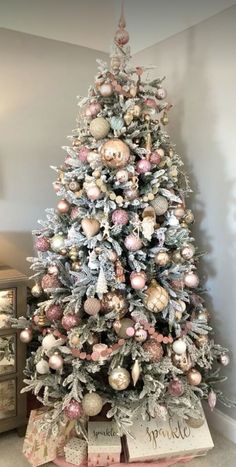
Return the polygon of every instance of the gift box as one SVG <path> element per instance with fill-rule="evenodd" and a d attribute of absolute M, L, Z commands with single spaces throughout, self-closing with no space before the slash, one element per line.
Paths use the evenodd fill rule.
<path fill-rule="evenodd" d="M 53 460 L 58 456 L 64 455 L 64 447 L 68 439 L 74 435 L 74 430 L 75 422 L 71 421 L 59 426 L 59 431 L 55 438 L 52 434 L 50 426 L 45 430 L 41 430 L 41 425 L 45 418 L 46 414 L 48 414 L 48 410 L 44 408 L 31 411 L 23 446 L 23 453 L 31 465 L 33 467 L 37 467 Z"/>
<path fill-rule="evenodd" d="M 121 446 L 121 442 L 120 438 L 117 434 L 116 426 L 114 422 L 92 421 L 88 423 L 88 467 L 103 466 L 107 466 L 116 463 L 120 463 Z"/>
<path fill-rule="evenodd" d="M 159 419 L 152 419 L 149 421 L 144 421 L 138 417 L 134 418 L 132 427 L 130 429 L 131 436 L 124 437 L 123 442 L 123 446 L 126 462 L 139 462 L 168 460 L 169 463 L 173 459 L 172 465 L 178 462 L 178 459 L 185 457 L 194 457 L 204 455 L 214 446 L 205 417 L 202 411 L 203 424 L 198 428 L 193 428 L 188 425 L 186 421 L 177 417 L 167 417 L 166 422 Z"/>
<path fill-rule="evenodd" d="M 79 465 L 87 460 L 87 443 L 85 440 L 74 437 L 69 440 L 66 444 L 64 448 L 66 462 L 68 462 L 75 465 Z"/>

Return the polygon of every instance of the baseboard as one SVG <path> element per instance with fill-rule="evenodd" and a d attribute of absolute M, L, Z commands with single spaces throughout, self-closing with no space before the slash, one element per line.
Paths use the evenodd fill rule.
<path fill-rule="evenodd" d="M 215 410 L 211 412 L 209 408 L 204 403 L 204 410 L 209 426 L 213 428 L 214 430 L 218 432 L 231 441 L 236 444 L 236 420 L 235 420 L 218 409 L 213 409 Z"/>

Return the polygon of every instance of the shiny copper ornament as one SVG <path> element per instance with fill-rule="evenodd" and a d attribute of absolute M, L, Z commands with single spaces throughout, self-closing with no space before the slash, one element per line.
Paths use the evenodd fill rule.
<path fill-rule="evenodd" d="M 148 353 L 149 357 L 149 361 L 153 363 L 157 363 L 161 361 L 164 353 L 161 343 L 158 342 L 154 339 L 148 339 L 143 345 L 143 349 Z"/>
<path fill-rule="evenodd" d="M 120 168 L 125 166 L 128 162 L 130 158 L 130 151 L 128 145 L 122 141 L 118 139 L 114 139 L 108 141 L 102 145 L 100 152 L 101 154 L 101 158 L 104 164 L 111 168 Z"/>
<path fill-rule="evenodd" d="M 120 319 L 121 318 L 127 313 L 128 309 L 128 303 L 125 297 L 121 292 L 117 291 L 111 291 L 103 295 L 103 297 L 101 301 L 101 312 L 106 314 L 115 311 Z"/>
<path fill-rule="evenodd" d="M 187 379 L 190 385 L 197 386 L 201 383 L 202 379 L 201 373 L 197 370 L 194 368 L 192 368 L 187 374 Z"/>
<path fill-rule="evenodd" d="M 59 201 L 57 205 L 57 209 L 60 214 L 64 214 L 69 212 L 71 206 L 69 202 L 67 200 L 63 199 Z"/>

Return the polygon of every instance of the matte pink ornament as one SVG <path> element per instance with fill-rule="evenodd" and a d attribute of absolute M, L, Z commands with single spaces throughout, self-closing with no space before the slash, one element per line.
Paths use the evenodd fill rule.
<path fill-rule="evenodd" d="M 57 370 L 57 371 L 62 369 L 63 367 L 63 363 L 64 363 L 63 359 L 59 353 L 54 353 L 49 359 L 49 367 L 53 369 L 53 370 Z"/>
<path fill-rule="evenodd" d="M 73 314 L 67 314 L 62 318 L 62 322 L 61 322 L 63 327 L 68 331 L 73 328 L 77 326 L 79 323 L 79 317 L 77 315 Z"/>
<path fill-rule="evenodd" d="M 63 312 L 63 311 L 60 305 L 51 305 L 46 311 L 46 313 L 45 313 L 48 320 L 52 322 L 56 320 L 60 320 L 62 318 Z"/>
<path fill-rule="evenodd" d="M 64 412 L 68 419 L 71 420 L 75 420 L 80 418 L 82 413 L 82 411 L 81 404 L 75 400 L 73 399 L 72 399 L 69 404 L 65 407 Z"/>
<path fill-rule="evenodd" d="M 125 225 L 128 223 L 129 219 L 128 212 L 122 209 L 116 209 L 112 214 L 112 222 L 116 225 Z"/>
<path fill-rule="evenodd" d="M 138 172 L 140 174 L 144 174 L 151 171 L 151 164 L 148 160 L 144 159 L 141 159 L 141 160 L 137 162 L 136 167 L 136 172 Z"/>
<path fill-rule="evenodd" d="M 178 379 L 177 378 L 170 381 L 168 388 L 168 392 L 173 396 L 179 397 L 179 396 L 183 395 L 184 391 L 183 383 Z"/>
<path fill-rule="evenodd" d="M 101 195 L 101 192 L 99 188 L 95 185 L 90 187 L 86 190 L 87 196 L 91 201 L 95 201 L 99 199 Z"/>
<path fill-rule="evenodd" d="M 86 147 L 84 147 L 84 146 L 80 148 L 78 154 L 78 159 L 82 162 L 87 162 L 87 157 L 90 151 L 90 149 Z"/>
<path fill-rule="evenodd" d="M 193 272 L 188 272 L 184 277 L 184 282 L 187 287 L 192 288 L 197 288 L 199 284 L 199 279 L 197 275 Z"/>
<path fill-rule="evenodd" d="M 43 252 L 44 252 L 48 251 L 50 247 L 50 243 L 47 237 L 37 237 L 35 241 L 35 247 L 38 251 Z"/>
<path fill-rule="evenodd" d="M 130 276 L 130 280 L 132 288 L 138 290 L 139 290 L 143 289 L 146 283 L 147 277 L 144 271 L 137 272 L 133 271 Z"/>
<path fill-rule="evenodd" d="M 135 331 L 133 327 L 128 327 L 126 330 L 126 335 L 129 337 L 133 337 L 135 333 Z"/>
<path fill-rule="evenodd" d="M 100 112 L 102 107 L 101 106 L 99 102 L 92 102 L 89 106 L 89 111 L 90 109 L 91 116 L 96 117 L 99 112 Z"/>
<path fill-rule="evenodd" d="M 141 249 L 143 245 L 141 240 L 138 236 L 134 234 L 130 234 L 125 238 L 124 243 L 127 249 L 127 250 L 132 251 L 137 251 Z"/>
<path fill-rule="evenodd" d="M 109 83 L 105 83 L 103 84 L 99 87 L 99 91 L 100 93 L 103 97 L 107 97 L 111 96 L 113 92 L 113 88 L 111 84 Z"/>

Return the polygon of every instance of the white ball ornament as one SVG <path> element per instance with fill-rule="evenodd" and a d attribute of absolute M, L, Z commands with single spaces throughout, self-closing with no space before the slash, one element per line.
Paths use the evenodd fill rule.
<path fill-rule="evenodd" d="M 41 374 L 42 375 L 49 373 L 49 365 L 47 361 L 42 359 L 42 360 L 39 361 L 36 365 L 36 369 L 37 373 Z"/>
<path fill-rule="evenodd" d="M 173 346 L 172 345 L 173 349 L 173 350 L 176 354 L 181 355 L 185 353 L 187 348 L 186 344 L 183 339 L 177 339 L 179 340 L 174 341 Z"/>
<path fill-rule="evenodd" d="M 60 354 L 56 352 L 49 358 L 49 365 L 53 370 L 57 370 L 57 371 L 62 369 L 63 367 L 63 363 L 64 363 L 63 359 Z"/>
<path fill-rule="evenodd" d="M 48 334 L 43 338 L 42 343 L 42 345 L 43 349 L 47 351 L 51 349 L 57 345 L 56 343 L 57 341 L 53 335 L 54 334 Z"/>
<path fill-rule="evenodd" d="M 28 328 L 26 328 L 20 332 L 20 341 L 23 343 L 29 343 L 32 339 L 32 330 Z"/>
<path fill-rule="evenodd" d="M 95 393 L 89 393 L 85 395 L 82 401 L 82 407 L 85 415 L 90 416 L 94 416 L 98 415 L 101 411 L 103 406 L 103 401 L 99 394 Z"/>

